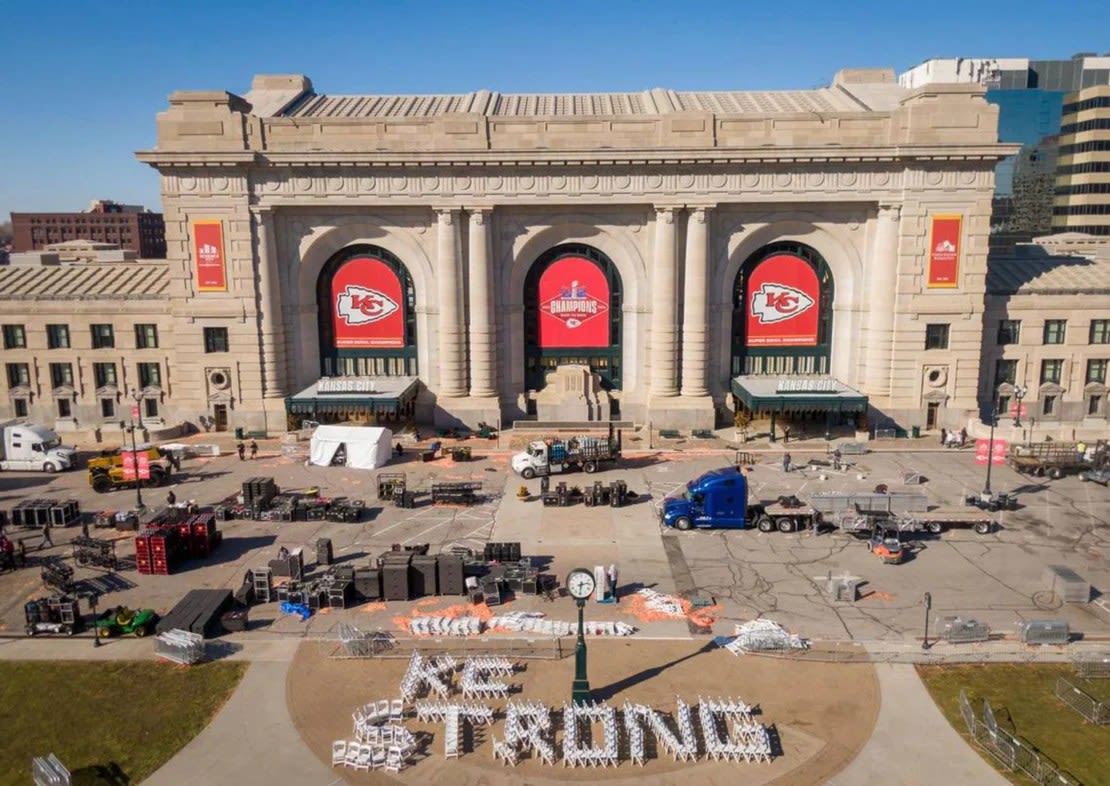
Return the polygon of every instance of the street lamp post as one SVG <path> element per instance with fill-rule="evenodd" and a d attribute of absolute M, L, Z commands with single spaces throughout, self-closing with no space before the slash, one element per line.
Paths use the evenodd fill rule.
<path fill-rule="evenodd" d="M 1013 394 L 1016 403 L 1014 419 L 1014 427 L 1021 427 L 1021 419 L 1022 407 L 1021 402 L 1028 392 L 1028 387 L 1026 386 L 1018 385 L 1014 387 Z"/>
<path fill-rule="evenodd" d="M 94 647 L 100 647 L 101 645 L 99 631 L 96 625 L 97 615 L 98 593 L 94 592 L 89 595 L 88 600 L 92 614 L 93 620 L 93 629 Z"/>
<path fill-rule="evenodd" d="M 932 600 L 930 592 L 925 592 L 924 595 L 925 617 L 924 636 L 922 646 L 923 651 L 928 649 L 928 626 Z"/>
<path fill-rule="evenodd" d="M 584 615 L 585 599 L 577 599 L 578 619 L 578 628 L 575 653 L 575 676 L 572 686 L 572 702 L 576 704 L 590 702 L 591 694 L 587 670 L 587 650 L 584 635 Z"/>
<path fill-rule="evenodd" d="M 136 502 L 138 511 L 144 509 L 144 505 L 141 492 L 142 482 L 138 464 L 136 436 L 136 420 L 135 416 L 139 409 L 142 398 L 141 392 L 137 390 L 132 392 L 132 396 L 135 401 L 135 405 L 131 410 L 131 423 L 132 459 L 135 474 L 136 490 Z"/>
<path fill-rule="evenodd" d="M 986 482 L 983 494 L 988 497 L 992 494 L 991 485 L 991 473 L 993 462 L 993 445 L 996 421 L 998 417 L 997 413 L 999 402 L 999 393 L 996 391 L 992 400 L 992 408 L 987 460 Z"/>

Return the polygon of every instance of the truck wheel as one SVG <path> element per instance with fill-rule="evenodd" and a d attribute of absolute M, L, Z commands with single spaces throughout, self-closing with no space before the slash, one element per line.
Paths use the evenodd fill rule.
<path fill-rule="evenodd" d="M 681 531 L 688 531 L 692 525 L 691 520 L 685 516 L 681 516 L 675 520 L 675 528 Z"/>
<path fill-rule="evenodd" d="M 26 629 L 26 635 L 30 637 L 34 636 L 36 632 L 35 626 L 28 625 Z"/>
<path fill-rule="evenodd" d="M 105 475 L 95 475 L 92 481 L 92 489 L 98 493 L 106 493 L 112 489 L 113 485 L 109 477 Z"/>
<path fill-rule="evenodd" d="M 981 535 L 990 534 L 992 526 L 990 522 L 977 522 L 974 527 L 976 533 Z"/>
<path fill-rule="evenodd" d="M 773 532 L 775 528 L 773 520 L 768 516 L 764 515 L 759 518 L 756 523 L 757 528 L 762 532 L 767 533 Z"/>
<path fill-rule="evenodd" d="M 785 517 L 778 519 L 777 524 L 778 530 L 783 533 L 788 533 L 794 531 L 795 527 L 792 519 Z"/>
<path fill-rule="evenodd" d="M 152 468 L 150 478 L 152 485 L 159 487 L 167 485 L 169 481 L 169 476 L 164 470 L 156 470 Z"/>
<path fill-rule="evenodd" d="M 1049 470 L 1049 477 L 1053 479 L 1059 479 L 1063 477 L 1064 473 L 1062 469 L 1058 467 L 1055 467 Z"/>
<path fill-rule="evenodd" d="M 592 461 L 586 461 L 583 465 L 583 469 L 587 474 L 591 474 L 597 471 L 598 467 L 596 462 L 591 460 Z"/>
<path fill-rule="evenodd" d="M 58 471 L 58 467 L 54 463 L 50 462 L 44 463 L 42 468 L 44 472 L 51 473 L 55 473 Z"/>
<path fill-rule="evenodd" d="M 111 626 L 105 626 L 98 628 L 97 633 L 98 636 L 103 639 L 106 639 L 111 637 L 113 633 Z"/>
<path fill-rule="evenodd" d="M 941 534 L 943 531 L 943 526 L 940 522 L 932 521 L 926 523 L 926 529 L 929 533 L 934 534 Z"/>
<path fill-rule="evenodd" d="M 536 474 L 534 469 L 530 467 L 526 467 L 521 471 L 521 475 L 523 479 L 529 480 L 533 479 Z"/>
<path fill-rule="evenodd" d="M 73 636 L 75 631 L 72 626 L 68 625 L 63 625 L 61 631 L 65 636 Z"/>

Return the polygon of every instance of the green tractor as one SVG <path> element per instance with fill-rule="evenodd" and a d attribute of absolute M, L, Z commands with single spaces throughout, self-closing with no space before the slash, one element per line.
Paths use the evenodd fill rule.
<path fill-rule="evenodd" d="M 96 621 L 96 632 L 98 637 L 105 638 L 132 633 L 137 637 L 144 637 L 153 632 L 157 616 L 156 612 L 152 609 L 132 610 L 126 607 L 120 606 L 109 610 L 99 615 Z"/>

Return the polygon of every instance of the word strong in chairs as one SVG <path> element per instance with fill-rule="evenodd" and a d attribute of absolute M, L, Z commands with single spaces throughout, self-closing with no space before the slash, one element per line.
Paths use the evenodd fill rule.
<path fill-rule="evenodd" d="M 549 766 L 554 764 L 555 756 L 554 746 L 551 739 L 552 725 L 551 712 L 543 703 L 527 701 L 529 702 L 510 702 L 507 707 L 504 728 L 504 743 L 514 751 L 519 751 L 523 749 L 531 750 L 533 755 Z"/>
<path fill-rule="evenodd" d="M 565 766 L 617 767 L 619 758 L 617 710 L 607 704 L 590 703 L 563 704 L 564 734 L 563 749 Z M 595 722 L 600 722 L 602 726 L 602 735 L 600 741 L 595 737 L 591 746 L 585 746 L 585 741 L 578 733 L 580 721 L 591 725 Z"/>
<path fill-rule="evenodd" d="M 505 658 L 489 657 L 468 658 L 464 663 L 460 684 L 465 698 L 507 697 L 510 691 L 510 686 L 502 682 L 494 681 L 494 677 L 512 676 L 513 670 L 513 665 L 511 661 Z"/>

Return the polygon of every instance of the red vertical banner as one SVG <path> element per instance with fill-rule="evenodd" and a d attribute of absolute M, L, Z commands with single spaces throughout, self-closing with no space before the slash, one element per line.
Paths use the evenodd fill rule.
<path fill-rule="evenodd" d="M 149 454 L 145 451 L 136 453 L 138 475 L 140 479 L 146 480 L 150 480 L 150 473 Z"/>
<path fill-rule="evenodd" d="M 820 310 L 820 286 L 815 270 L 803 259 L 791 254 L 776 254 L 760 262 L 751 273 L 747 287 L 746 346 L 813 346 L 817 345 Z"/>
<path fill-rule="evenodd" d="M 977 465 L 985 466 L 988 462 L 988 454 L 990 454 L 990 463 L 997 466 L 1005 464 L 1008 444 L 1006 440 L 1002 439 L 995 439 L 993 442 L 993 451 L 990 439 L 978 439 L 975 446 L 976 450 L 975 459 Z"/>
<path fill-rule="evenodd" d="M 222 221 L 216 220 L 193 221 L 194 252 L 197 281 L 197 290 L 201 292 L 227 292 L 226 262 L 222 233 Z"/>
<path fill-rule="evenodd" d="M 566 256 L 558 259 L 546 268 L 540 278 L 538 286 L 539 318 L 539 347 L 544 348 L 602 348 L 610 346 L 610 290 L 608 280 L 603 270 L 589 259 L 577 256 Z"/>
<path fill-rule="evenodd" d="M 334 275 L 331 286 L 333 327 L 336 348 L 403 348 L 405 344 L 405 298 L 400 279 L 394 270 L 383 261 L 370 257 L 358 257 L 350 260 L 341 265 Z"/>
<path fill-rule="evenodd" d="M 962 219 L 961 215 L 933 215 L 931 221 L 927 283 L 928 288 L 955 288 L 959 286 L 958 275 Z"/>
<path fill-rule="evenodd" d="M 125 481 L 132 481 L 136 479 L 136 453 L 129 451 L 121 451 L 122 469 L 122 476 Z"/>

